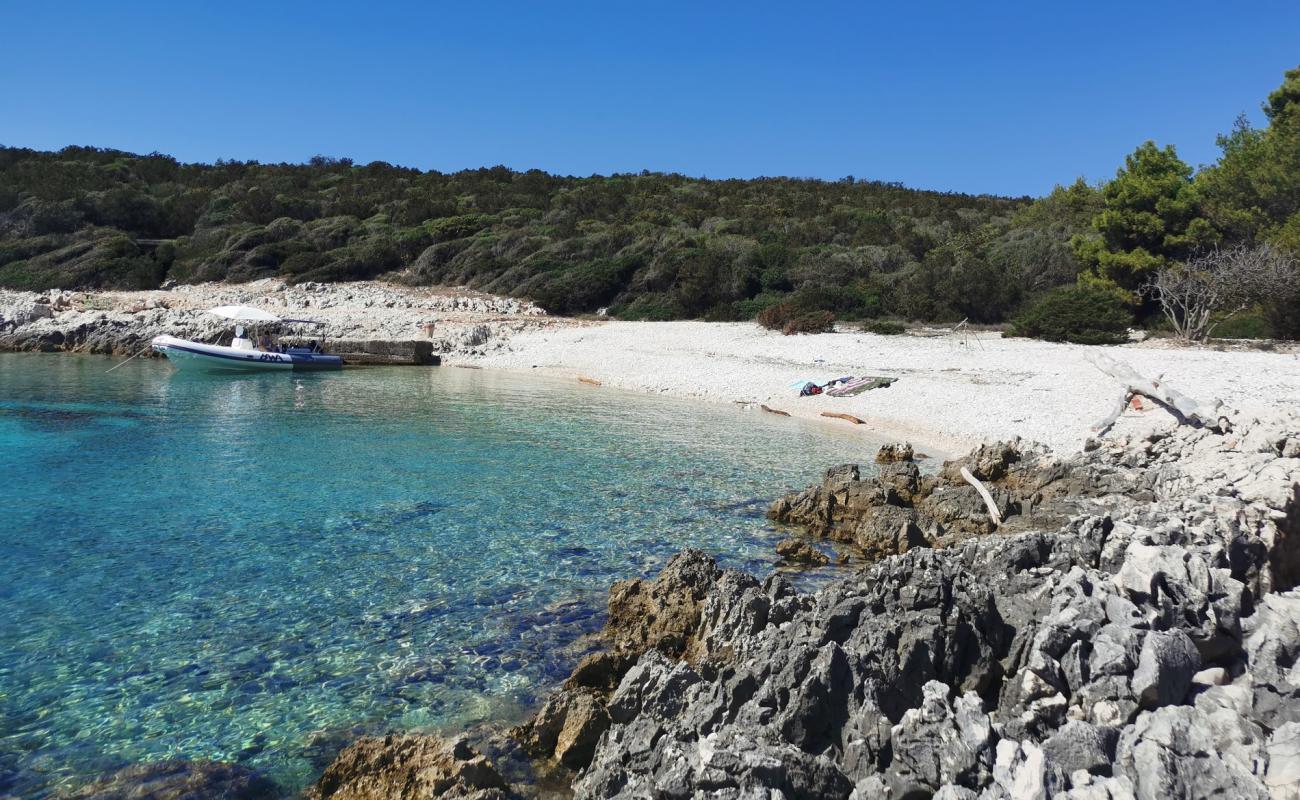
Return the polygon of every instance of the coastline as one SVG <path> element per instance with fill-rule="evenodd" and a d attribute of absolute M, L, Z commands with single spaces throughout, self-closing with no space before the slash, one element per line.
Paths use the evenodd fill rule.
<path fill-rule="evenodd" d="M 1273 653 L 1300 654 L 1300 559 L 1300 439 L 1296 417 L 1269 404 L 1296 376 L 1260 374 L 1243 392 L 1230 388 L 1251 370 L 1289 364 L 1293 354 L 1194 352 L 1170 365 L 1203 388 L 1230 387 L 1219 396 L 1259 413 L 1232 413 L 1231 429 L 1180 427 L 1162 410 L 1124 417 L 1120 429 L 1084 452 L 985 442 L 932 477 L 921 474 L 909 456 L 881 456 L 879 477 L 832 468 L 822 483 L 777 500 L 769 514 L 806 541 L 849 541 L 873 554 L 825 588 L 801 593 L 777 570 L 766 577 L 719 569 L 710 555 L 690 550 L 651 578 L 620 581 L 610 589 L 607 654 L 583 658 L 563 686 L 532 708 L 533 717 L 508 733 L 491 723 L 444 738 L 416 733 L 364 737 L 344 748 L 312 789 L 314 798 L 376 798 L 429 776 L 488 798 L 562 796 L 571 781 L 577 797 L 641 797 L 653 787 L 720 785 L 741 792 L 772 788 L 792 797 L 905 796 L 919 787 L 966 799 L 968 791 L 1042 785 L 1048 798 L 1096 788 L 1112 799 L 1129 796 L 1147 780 L 1181 781 L 1184 760 L 1209 784 L 1241 797 L 1292 774 L 1300 727 L 1300 689 L 1268 666 Z M 744 371 L 744 346 L 769 361 L 757 387 L 794 402 L 835 398 L 797 398 L 776 382 L 798 366 L 789 354 L 853 342 L 853 334 L 777 338 L 745 327 L 614 323 L 567 328 L 559 321 L 547 334 L 506 341 L 449 363 L 573 384 L 574 397 L 611 388 L 722 404 L 732 387 L 713 383 Z M 884 342 L 895 356 L 914 347 L 911 380 L 937 388 L 978 387 L 960 395 L 958 423 L 1011 427 L 1001 416 L 969 417 L 987 397 L 1032 391 L 1036 380 L 1083 381 L 1088 350 L 1013 341 L 957 376 L 934 360 L 950 344 L 921 335 Z M 196 797 L 277 791 L 239 764 L 152 761 L 85 787 L 78 797 L 114 796 L 119 786 L 179 782 L 198 787 Z M 791 421 L 874 441 L 880 429 L 827 420 L 809 403 Z M 992 523 L 975 489 L 956 475 L 960 464 L 985 481 L 1007 523 Z M 657 358 L 593 365 L 629 334 Z M 1105 349 L 1130 364 L 1162 355 L 1155 346 Z M 944 742 L 942 759 L 964 765 L 957 772 L 928 772 L 932 742 Z M 1103 374 L 1082 400 L 1100 404 L 1116 389 Z M 690 380 L 664 381 L 664 363 L 688 363 Z M 1006 382 L 1007 359 L 1020 359 L 1025 387 Z M 1090 417 L 1061 416 L 1063 433 L 1074 437 Z M 727 335 L 743 343 L 726 354 L 717 347 Z M 752 686 L 771 684 L 780 695 L 754 695 Z M 898 385 L 854 398 L 892 397 Z M 774 760 L 787 766 L 780 776 L 760 768 Z M 930 598 L 945 596 L 937 626 Z M 1033 358 L 1055 357 L 1056 370 L 1044 370 Z M 950 752 L 954 732 L 968 744 Z M 716 702 L 748 712 L 722 714 Z M 580 387 L 578 374 L 602 383 Z M 1180 764 L 1156 774 L 1154 764 Z"/>
<path fill-rule="evenodd" d="M 578 386 L 582 391 L 624 394 L 633 398 L 660 397 L 683 403 L 704 404 L 711 409 L 728 409 L 740 414 L 766 415 L 770 422 L 795 424 L 836 439 L 854 441 L 861 444 L 864 459 L 885 443 L 906 441 L 914 445 L 922 462 L 935 464 L 954 457 L 969 449 L 962 440 L 943 436 L 921 426 L 890 425 L 887 421 L 858 425 L 821 415 L 816 409 L 802 409 L 786 404 L 781 406 L 787 417 L 764 411 L 758 401 L 733 400 L 690 391 L 655 391 L 614 380 L 598 380 L 595 384 L 585 381 L 587 374 L 568 367 L 527 368 L 497 364 L 494 356 L 458 356 L 454 354 L 442 362 L 441 369 L 465 369 L 524 379 L 539 379 Z"/>
<path fill-rule="evenodd" d="M 202 309 L 228 303 L 257 305 L 282 315 L 302 315 L 327 321 L 331 339 L 363 341 L 383 349 L 385 343 L 418 344 L 446 365 L 539 374 L 642 393 L 736 405 L 762 414 L 762 406 L 873 439 L 906 439 L 936 455 L 954 455 L 989 441 L 1019 438 L 1044 443 L 1063 455 L 1078 451 L 1092 434 L 1092 426 L 1119 406 L 1123 387 L 1090 362 L 1099 357 L 1115 359 L 1151 379 L 1161 375 L 1173 388 L 1193 397 L 1226 399 L 1234 412 L 1269 415 L 1300 394 L 1300 347 L 1281 343 L 1271 352 L 1214 346 L 1182 347 L 1161 339 L 1108 348 L 1005 338 L 994 332 L 955 333 L 941 328 L 914 328 L 901 335 L 881 337 L 842 323 L 836 333 L 784 336 L 751 323 L 631 322 L 554 317 L 526 302 L 453 288 L 420 288 L 381 282 L 291 285 L 270 279 L 244 284 L 202 284 L 139 292 L 0 292 L 0 349 L 133 354 L 159 332 L 199 339 L 216 335 L 220 328 Z M 799 380 L 821 383 L 847 375 L 896 377 L 895 384 L 851 397 L 799 396 Z M 1173 423 L 1162 408 L 1127 408 L 1114 427 L 1118 435 L 1140 435 Z M 864 421 L 860 426 L 824 414 L 845 414 Z"/>

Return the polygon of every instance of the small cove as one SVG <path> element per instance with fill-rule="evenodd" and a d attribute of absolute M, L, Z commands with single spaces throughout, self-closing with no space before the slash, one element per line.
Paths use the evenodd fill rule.
<path fill-rule="evenodd" d="M 564 381 L 480 370 L 379 368 L 310 375 L 255 375 L 216 379 L 174 374 L 165 362 L 141 359 L 105 375 L 113 359 L 0 353 L 0 482 L 8 489 L 0 544 L 0 793 L 35 794 L 137 761 L 176 757 L 237 761 L 259 768 L 290 791 L 310 781 L 341 743 L 363 731 L 451 729 L 483 719 L 516 719 L 573 664 L 575 640 L 600 626 L 606 589 L 611 581 L 651 573 L 683 546 L 700 546 L 727 565 L 764 573 L 774 564 L 773 543 L 781 536 L 763 518 L 767 503 L 781 492 L 814 482 L 828 464 L 869 463 L 879 441 L 816 424 L 721 406 L 615 392 Z"/>

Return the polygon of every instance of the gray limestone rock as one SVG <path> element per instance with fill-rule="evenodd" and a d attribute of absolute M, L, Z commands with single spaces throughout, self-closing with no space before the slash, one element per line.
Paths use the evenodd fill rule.
<path fill-rule="evenodd" d="M 1195 797 L 1287 797 L 1300 772 L 1300 590 L 1273 592 L 1284 578 L 1272 550 L 1284 536 L 1300 465 L 1282 458 L 1275 444 L 1290 438 L 1273 431 L 1252 445 L 1252 425 L 1242 422 L 1240 444 L 1211 431 L 1181 429 L 1139 440 L 1103 442 L 1083 456 L 1061 463 L 1023 445 L 990 446 L 916 481 L 907 462 L 894 462 L 881 480 L 851 466 L 830 470 L 821 484 L 778 501 L 773 516 L 832 538 L 863 535 L 881 558 L 863 570 L 804 595 L 779 576 L 763 582 L 692 559 L 679 601 L 657 596 L 644 582 L 631 593 L 610 638 L 648 646 L 619 682 L 607 705 L 609 722 L 576 786 L 577 797 L 945 798 L 1119 800 Z M 964 464 L 1016 513 L 1071 508 L 1069 521 L 1024 533 L 989 536 L 983 504 L 967 503 L 951 476 Z M 928 546 L 897 535 L 912 525 Z"/>
<path fill-rule="evenodd" d="M 1267 745 L 1268 766 L 1263 781 L 1271 794 L 1272 800 L 1300 800 L 1300 723 L 1288 722 L 1274 732 Z"/>
<path fill-rule="evenodd" d="M 1120 736 L 1116 762 L 1118 771 L 1132 780 L 1137 800 L 1167 800 L 1172 797 L 1216 797 L 1266 800 L 1268 794 L 1261 782 L 1235 762 L 1224 758 L 1216 749 L 1209 719 L 1199 710 L 1185 706 L 1168 706 L 1140 714 L 1134 725 L 1124 730 Z"/>
<path fill-rule="evenodd" d="M 948 702 L 948 686 L 932 680 L 923 687 L 923 699 L 918 707 L 907 711 L 892 731 L 890 739 L 894 758 L 888 774 L 888 781 L 895 795 L 903 797 L 918 791 L 935 791 L 946 784 L 956 784 L 972 788 L 984 785 L 990 778 L 993 759 L 994 738 L 991 723 L 982 710 L 979 698 L 972 693 L 959 698 L 954 705 Z"/>
<path fill-rule="evenodd" d="M 1144 709 L 1181 703 L 1190 689 L 1193 675 L 1200 669 L 1200 656 L 1190 638 L 1180 630 L 1167 631 L 1154 631 L 1147 634 L 1143 641 L 1137 667 L 1131 680 L 1131 687 Z"/>
<path fill-rule="evenodd" d="M 1093 775 L 1109 775 L 1114 758 L 1119 729 L 1102 727 L 1078 720 L 1069 720 L 1041 745 L 1050 765 L 1064 775 L 1071 775 L 1081 770 Z"/>

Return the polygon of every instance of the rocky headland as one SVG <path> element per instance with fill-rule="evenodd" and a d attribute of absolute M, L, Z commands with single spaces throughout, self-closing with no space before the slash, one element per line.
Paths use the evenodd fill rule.
<path fill-rule="evenodd" d="M 229 322 L 204 312 L 220 305 L 251 305 L 287 318 L 307 318 L 327 323 L 326 331 L 335 352 L 397 356 L 416 342 L 433 355 L 482 355 L 502 346 L 514 333 L 553 326 L 557 321 L 529 302 L 462 290 L 420 288 L 379 282 L 289 284 L 279 280 L 268 279 L 242 284 L 194 284 L 153 291 L 27 292 L 0 290 L 0 350 L 93 353 L 127 355 L 141 351 L 155 335 L 165 334 L 208 342 L 229 331 Z"/>
<path fill-rule="evenodd" d="M 805 556 L 824 539 L 852 544 L 862 567 L 816 592 L 800 593 L 779 573 L 763 578 L 722 568 L 700 550 L 680 552 L 657 576 L 614 584 L 600 650 L 585 656 L 524 725 L 450 740 L 415 734 L 365 738 L 344 749 L 309 793 L 320 800 L 456 797 L 688 798 L 1035 799 L 1300 798 L 1300 414 L 1229 418 L 1208 427 L 1183 426 L 1143 436 L 1095 441 L 1068 459 L 1019 440 L 987 445 L 926 475 L 905 445 L 882 448 L 876 469 L 850 465 L 829 469 L 821 483 L 774 501 L 768 514 L 794 534 L 784 550 Z M 207 766 L 218 787 L 258 788 L 252 777 Z M 192 773 L 173 767 L 163 772 L 192 796 L 207 796 Z M 144 796 L 92 791 L 82 796 Z"/>

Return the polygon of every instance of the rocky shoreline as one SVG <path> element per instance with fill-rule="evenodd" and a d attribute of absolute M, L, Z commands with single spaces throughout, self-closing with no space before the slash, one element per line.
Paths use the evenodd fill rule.
<path fill-rule="evenodd" d="M 1020 441 L 987 446 L 923 476 L 904 447 L 882 449 L 878 476 L 852 466 L 830 468 L 821 484 L 775 501 L 769 516 L 800 529 L 809 547 L 821 538 L 855 543 L 874 563 L 811 594 L 798 593 L 779 573 L 763 579 L 719 568 L 707 553 L 685 550 L 653 578 L 620 582 L 611 589 L 602 651 L 586 656 L 529 721 L 510 731 L 448 741 L 417 735 L 364 738 L 344 750 L 308 794 L 319 799 L 574 796 L 578 798 L 707 797 L 1022 799 L 1300 798 L 1300 415 L 1263 420 L 1235 419 L 1221 429 L 1183 427 L 1139 438 L 1092 442 L 1086 452 L 1065 460 Z M 211 767 L 225 796 L 258 796 L 259 782 L 240 771 Z M 131 797 L 126 776 L 89 787 L 83 797 Z M 998 523 L 963 468 L 988 491 L 1002 521 Z M 184 796 L 211 796 L 189 776 Z"/>
<path fill-rule="evenodd" d="M 324 321 L 335 352 L 356 355 L 355 363 L 422 363 L 416 354 L 480 356 L 503 346 L 513 334 L 563 324 L 528 302 L 467 291 L 437 290 L 374 282 L 289 284 L 268 278 L 245 284 L 195 284 L 154 291 L 48 292 L 41 293 L 0 290 L 0 351 L 72 352 L 123 355 L 138 353 L 156 335 L 165 334 L 209 342 L 228 330 L 227 322 L 204 313 L 206 309 L 227 304 L 253 305 L 287 318 L 307 318 Z"/>

